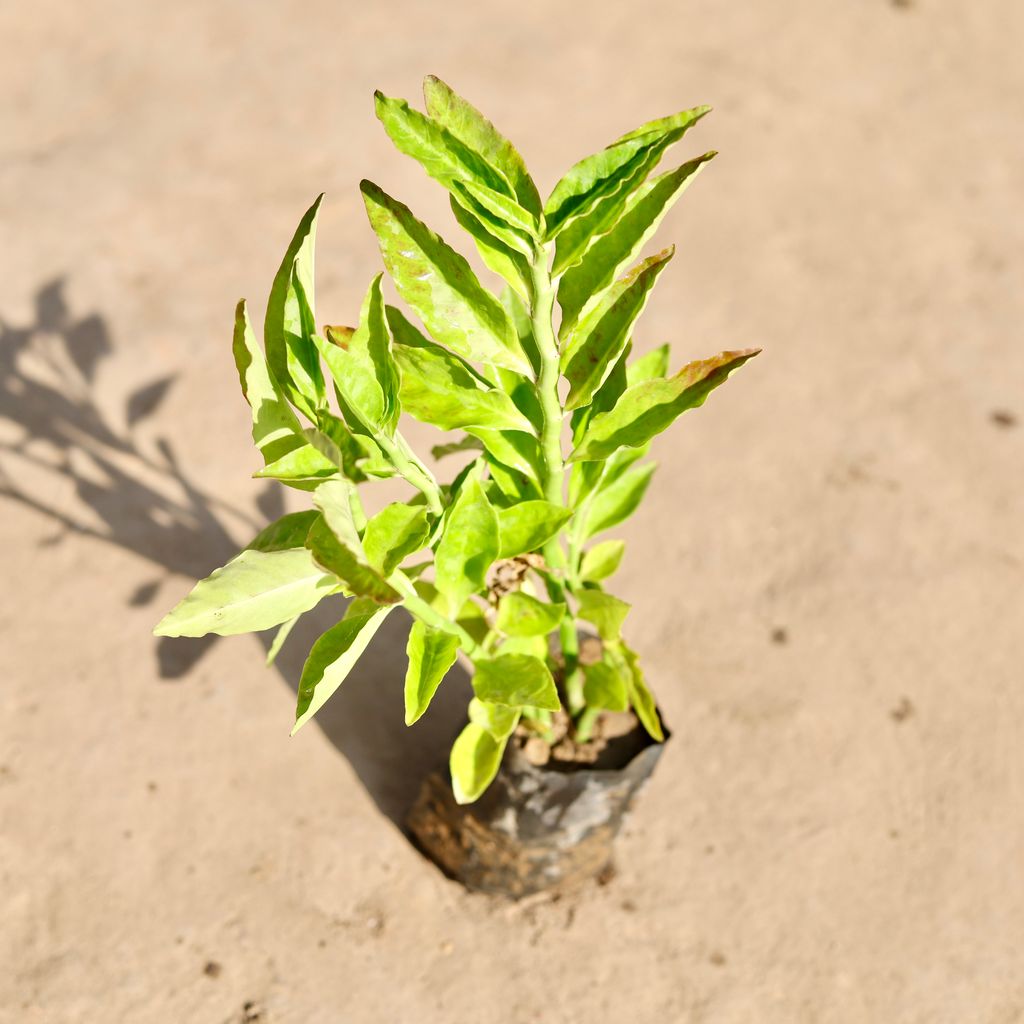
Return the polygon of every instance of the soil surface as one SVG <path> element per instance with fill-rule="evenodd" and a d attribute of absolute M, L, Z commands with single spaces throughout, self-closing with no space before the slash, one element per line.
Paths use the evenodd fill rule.
<path fill-rule="evenodd" d="M 0 599 L 0 1023 L 5 1024 L 311 1024 L 632 1021 L 636 1024 L 1007 1024 L 1024 1019 L 1024 744 L 1024 343 L 1024 61 L 1024 6 L 1010 0 L 885 0 L 515 4 L 140 2 L 0 4 L 0 505 L 4 586 Z M 259 321 L 272 276 L 302 211 L 326 190 L 317 250 L 320 320 L 351 324 L 379 259 L 356 186 L 368 176 L 455 240 L 443 191 L 393 149 L 372 115 L 372 89 L 414 98 L 424 72 L 451 80 L 519 143 L 544 191 L 570 163 L 644 121 L 699 102 L 716 106 L 672 159 L 721 151 L 667 219 L 658 241 L 679 246 L 636 333 L 636 351 L 671 340 L 675 363 L 753 344 L 766 351 L 653 448 L 660 465 L 644 508 L 620 535 L 629 548 L 614 591 L 634 605 L 626 626 L 674 736 L 618 844 L 616 877 L 564 900 L 515 906 L 463 892 L 422 859 L 396 825 L 465 709 L 466 679 L 453 676 L 415 729 L 402 725 L 405 622 L 392 615 L 358 670 L 313 724 L 288 738 L 302 656 L 338 609 L 302 621 L 270 671 L 259 638 L 157 643 L 149 633 L 159 615 L 294 499 L 248 478 L 257 465 L 229 351 L 233 305 L 245 295 Z M 426 427 L 408 431 L 422 453 L 439 438 Z"/>

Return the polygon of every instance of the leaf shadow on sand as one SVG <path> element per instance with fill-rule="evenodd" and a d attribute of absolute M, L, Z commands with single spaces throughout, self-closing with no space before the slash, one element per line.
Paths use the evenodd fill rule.
<path fill-rule="evenodd" d="M 183 594 L 188 581 L 203 577 L 227 560 L 268 521 L 285 511 L 280 485 L 270 481 L 249 510 L 232 507 L 195 485 L 167 437 L 153 436 L 150 421 L 174 386 L 173 375 L 150 380 L 123 397 L 121 414 L 110 414 L 96 397 L 99 371 L 115 350 L 107 323 L 97 314 L 74 317 L 64 296 L 64 279 L 56 278 L 37 289 L 31 323 L 10 325 L 0 314 L 0 497 L 33 509 L 55 528 L 39 545 L 53 548 L 73 536 L 88 537 L 132 551 L 150 565 L 123 598 L 128 606 L 154 606 L 154 622 L 173 595 L 163 584 L 173 579 Z M 382 812 L 401 827 L 423 776 L 443 762 L 452 738 L 463 723 L 470 690 L 467 674 L 456 664 L 427 713 L 411 730 L 404 725 L 403 686 L 409 618 L 401 611 L 388 617 L 350 676 L 313 721 L 347 759 Z M 309 647 L 343 613 L 344 601 L 330 598 L 298 621 L 268 675 L 277 675 L 294 691 Z M 162 680 L 186 680 L 218 637 L 197 639 L 153 638 L 158 673 Z M 274 630 L 258 637 L 266 650 Z M 258 678 L 239 683 L 260 685 Z"/>

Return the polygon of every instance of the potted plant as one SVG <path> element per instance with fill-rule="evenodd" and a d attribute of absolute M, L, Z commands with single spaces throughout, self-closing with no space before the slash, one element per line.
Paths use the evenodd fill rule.
<path fill-rule="evenodd" d="M 638 659 L 621 632 L 630 606 L 606 588 L 623 555 L 623 541 L 598 537 L 636 511 L 655 467 L 645 460 L 652 438 L 705 397 L 758 350 L 727 351 L 670 373 L 667 344 L 630 360 L 634 326 L 674 249 L 640 257 L 662 218 L 711 157 L 711 151 L 651 177 L 662 156 L 710 109 L 702 106 L 647 123 L 574 165 L 543 202 L 519 152 L 477 110 L 436 77 L 426 78 L 426 113 L 376 93 L 376 112 L 393 142 L 450 192 L 452 212 L 505 288 L 493 295 L 456 250 L 375 184 L 363 180 L 361 192 L 391 282 L 420 325 L 385 300 L 381 273 L 369 285 L 356 326 L 316 326 L 313 261 L 318 198 L 302 219 L 273 282 L 259 347 L 243 300 L 236 309 L 233 352 L 264 466 L 254 474 L 310 493 L 313 508 L 285 515 L 259 533 L 241 553 L 202 582 L 156 626 L 158 636 L 197 636 L 277 629 L 271 659 L 298 618 L 331 593 L 351 597 L 343 617 L 314 643 L 300 677 L 294 732 L 308 721 L 341 684 L 387 615 L 402 606 L 412 617 L 405 684 L 406 723 L 416 723 L 460 654 L 473 676 L 467 723 L 450 749 L 449 780 L 428 779 L 409 825 L 423 848 L 466 885 L 519 895 L 602 871 L 622 810 L 652 767 L 666 734 Z M 467 461 L 449 483 L 441 483 L 399 430 L 402 413 L 456 435 L 432 449 L 435 461 L 460 452 Z M 360 489 L 393 476 L 409 482 L 411 496 L 366 516 Z"/>

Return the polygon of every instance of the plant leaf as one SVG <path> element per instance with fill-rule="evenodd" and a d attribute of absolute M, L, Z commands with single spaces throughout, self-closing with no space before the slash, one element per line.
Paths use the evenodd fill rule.
<path fill-rule="evenodd" d="M 649 380 L 664 377 L 668 371 L 670 348 L 669 344 L 663 344 L 641 356 L 626 366 L 626 385 L 629 386 Z"/>
<path fill-rule="evenodd" d="M 488 495 L 496 498 L 495 504 L 500 507 L 533 500 L 540 500 L 542 491 L 534 473 L 528 473 L 505 465 L 488 452 L 485 457 L 492 487 L 488 488 Z M 493 492 L 496 487 L 497 495 Z M 517 435 L 523 437 L 528 435 Z"/>
<path fill-rule="evenodd" d="M 624 555 L 625 543 L 620 540 L 606 540 L 595 545 L 584 554 L 581 564 L 580 577 L 583 581 L 596 582 L 608 578 L 616 572 Z"/>
<path fill-rule="evenodd" d="M 279 480 L 284 483 L 322 481 L 338 474 L 340 467 L 314 446 L 308 443 L 303 443 L 275 461 L 267 464 L 252 475 L 257 478 L 266 478 Z"/>
<path fill-rule="evenodd" d="M 703 404 L 709 393 L 725 381 L 732 372 L 758 353 L 758 348 L 736 351 L 728 351 L 711 358 L 690 363 L 671 378 L 641 382 L 627 388 L 612 410 L 599 414 L 592 419 L 580 444 L 570 457 L 570 461 L 605 459 L 621 446 L 638 447 L 646 443 L 672 423 L 682 413 Z"/>
<path fill-rule="evenodd" d="M 304 435 L 312 446 L 341 471 L 350 482 L 357 483 L 366 480 L 368 476 L 387 477 L 396 475 L 397 471 L 373 438 L 366 433 L 354 433 L 342 420 L 326 409 L 319 409 L 318 414 L 318 428 L 306 428 Z"/>
<path fill-rule="evenodd" d="M 559 182 L 545 203 L 544 212 L 548 239 L 553 238 L 572 218 L 584 215 L 601 199 L 613 192 L 641 158 L 648 144 L 645 139 L 631 139 L 612 145 L 576 163 Z"/>
<path fill-rule="evenodd" d="M 544 662 L 549 653 L 549 644 L 546 636 L 535 635 L 526 637 L 508 637 L 502 641 L 497 653 L 503 655 L 513 654 L 518 655 L 527 655 Z"/>
<path fill-rule="evenodd" d="M 497 519 L 500 539 L 499 558 L 509 558 L 539 549 L 562 528 L 572 515 L 572 511 L 544 500 L 524 501 L 505 509 L 498 509 Z"/>
<path fill-rule="evenodd" d="M 467 430 L 481 441 L 488 455 L 503 466 L 524 476 L 540 492 L 540 476 L 541 454 L 539 444 L 533 434 L 515 430 L 501 431 L 479 427 L 472 427 Z"/>
<path fill-rule="evenodd" d="M 554 238 L 570 219 L 588 213 L 598 201 L 613 193 L 640 166 L 654 166 L 645 159 L 653 148 L 659 156 L 664 150 L 666 141 L 674 141 L 709 111 L 710 107 L 699 107 L 652 122 L 618 140 L 599 152 L 581 160 L 560 180 L 545 203 L 544 209 L 548 238 Z"/>
<path fill-rule="evenodd" d="M 327 482 L 316 489 L 313 499 L 331 533 L 361 559 L 366 560 L 360 538 L 359 505 L 357 493 L 353 485 L 346 481 L 339 480 Z"/>
<path fill-rule="evenodd" d="M 664 217 L 699 171 L 715 154 L 711 152 L 688 162 L 642 186 L 629 201 L 622 215 L 611 230 L 593 243 L 578 263 L 567 270 L 561 279 L 557 294 L 562 313 L 560 336 L 566 337 L 576 322 L 600 301 L 601 294 L 635 258 L 657 229 Z"/>
<path fill-rule="evenodd" d="M 656 463 L 649 463 L 628 470 L 595 494 L 585 512 L 581 534 L 583 541 L 622 522 L 634 513 L 642 500 L 656 468 Z"/>
<path fill-rule="evenodd" d="M 511 186 L 514 194 L 522 207 L 535 215 L 540 215 L 542 206 L 539 194 L 521 156 L 512 143 L 506 138 L 471 104 L 438 78 L 430 75 L 424 81 L 424 95 L 427 112 L 431 117 L 472 150 L 480 154 L 488 164 L 497 170 Z"/>
<path fill-rule="evenodd" d="M 602 591 L 584 588 L 578 595 L 579 606 L 577 612 L 578 617 L 595 625 L 602 639 L 608 643 L 619 639 L 622 625 L 630 609 L 630 604 Z"/>
<path fill-rule="evenodd" d="M 507 635 L 520 637 L 529 636 L 545 636 L 558 626 L 565 614 L 566 608 L 565 603 L 548 603 L 520 591 L 511 591 L 502 597 L 499 603 L 496 620 L 496 628 Z"/>
<path fill-rule="evenodd" d="M 449 614 L 459 610 L 470 595 L 483 588 L 487 570 L 499 554 L 498 520 L 478 479 L 472 479 L 463 486 L 449 514 L 435 556 L 435 584 L 440 594 L 446 599 Z"/>
<path fill-rule="evenodd" d="M 317 565 L 321 566 L 339 579 L 349 595 L 369 598 L 380 604 L 394 604 L 401 601 L 401 595 L 385 581 L 378 571 L 365 564 L 364 559 L 336 537 L 322 518 L 313 525 L 306 543 Z"/>
<path fill-rule="evenodd" d="M 303 548 L 309 531 L 319 514 L 315 509 L 285 514 L 259 532 L 247 546 L 245 550 L 270 551 Z"/>
<path fill-rule="evenodd" d="M 470 598 L 463 605 L 455 617 L 455 623 L 468 633 L 477 644 L 483 644 L 489 630 L 489 625 L 481 607 Z M 429 581 L 418 579 L 415 584 L 416 593 L 436 610 L 443 611 L 446 606 L 446 599 L 440 596 L 435 586 Z"/>
<path fill-rule="evenodd" d="M 641 723 L 652 738 L 659 742 L 664 742 L 664 733 L 654 698 L 647 686 L 636 654 L 622 642 L 620 646 L 630 671 L 626 678 L 629 700 Z"/>
<path fill-rule="evenodd" d="M 368 520 L 362 539 L 363 547 L 368 563 L 387 578 L 405 558 L 427 545 L 430 534 L 430 526 L 425 508 L 421 506 L 412 506 L 402 503 L 394 503 L 387 506 Z"/>
<path fill-rule="evenodd" d="M 591 245 L 614 226 L 630 198 L 643 183 L 667 150 L 684 136 L 688 129 L 709 111 L 710 107 L 703 107 L 668 118 L 651 122 L 631 136 L 643 135 L 648 141 L 600 193 L 584 214 L 569 218 L 558 231 L 552 273 L 557 275 L 578 261 Z"/>
<path fill-rule="evenodd" d="M 550 671 L 543 660 L 526 654 L 502 654 L 493 658 L 476 660 L 472 683 L 474 691 L 479 700 L 515 707 L 531 706 L 557 712 L 560 704 L 554 681 Z"/>
<path fill-rule="evenodd" d="M 375 95 L 375 111 L 385 130 L 399 151 L 419 162 L 426 172 L 445 187 L 451 189 L 455 182 L 475 182 L 512 195 L 512 188 L 492 166 L 480 155 L 440 124 L 411 107 L 406 100 L 387 97 L 378 91 Z"/>
<path fill-rule="evenodd" d="M 622 142 L 639 137 L 660 137 L 679 130 L 687 130 L 713 109 L 707 105 L 702 105 L 649 121 L 619 137 L 616 142 Z"/>
<path fill-rule="evenodd" d="M 369 562 L 362 545 L 351 507 L 352 485 L 340 480 L 324 483 L 314 493 L 314 502 L 324 515 L 310 530 L 306 543 L 316 562 L 341 580 L 349 592 L 355 596 L 370 598 L 380 604 L 398 603 L 401 599 L 400 595 Z"/>
<path fill-rule="evenodd" d="M 272 642 L 268 650 L 265 663 L 268 668 L 273 664 L 294 626 L 301 616 L 297 615 L 279 626 Z"/>
<path fill-rule="evenodd" d="M 622 657 L 618 658 L 618 666 L 610 657 L 607 649 L 604 658 L 597 663 L 583 666 L 584 680 L 583 694 L 587 706 L 610 711 L 622 712 L 629 709 L 629 701 L 627 679 L 630 673 Z"/>
<path fill-rule="evenodd" d="M 479 210 L 471 209 L 472 203 L 461 202 L 452 195 L 451 207 L 457 222 L 473 239 L 478 251 L 486 266 L 505 280 L 525 301 L 529 301 L 529 294 L 531 277 L 529 264 L 515 235 L 502 230 Z"/>
<path fill-rule="evenodd" d="M 265 317 L 264 334 L 267 362 L 273 377 L 295 405 L 314 421 L 316 408 L 324 402 L 326 395 L 323 377 L 313 337 L 315 330 L 314 295 L 314 251 L 317 215 L 322 198 L 321 193 L 303 217 L 290 243 L 272 286 Z"/>
<path fill-rule="evenodd" d="M 253 440 L 268 465 L 273 463 L 304 444 L 300 423 L 271 376 L 263 353 L 257 344 L 247 311 L 246 303 L 242 299 L 236 308 L 232 350 L 244 398 L 251 407 Z"/>
<path fill-rule="evenodd" d="M 164 617 L 154 630 L 154 635 L 198 637 L 212 632 L 224 636 L 270 629 L 312 608 L 324 597 L 338 589 L 338 581 L 315 564 L 305 548 L 269 552 L 245 550 L 205 579 L 198 582 L 189 595 Z"/>
<path fill-rule="evenodd" d="M 448 633 L 429 627 L 419 620 L 414 620 L 410 632 L 407 647 L 409 663 L 405 681 L 405 724 L 409 726 L 419 719 L 427 709 L 439 685 L 456 660 L 459 645 L 458 638 Z"/>
<path fill-rule="evenodd" d="M 388 438 L 393 436 L 401 412 L 398 369 L 391 351 L 391 341 L 385 316 L 381 288 L 381 274 L 374 278 L 362 305 L 359 325 L 353 332 L 346 328 L 326 327 L 329 345 L 318 339 L 318 347 L 328 365 L 343 403 L 359 420 L 359 425 L 370 431 L 382 431 Z"/>
<path fill-rule="evenodd" d="M 487 788 L 493 780 L 500 765 L 506 742 L 496 740 L 486 729 L 470 721 L 459 735 L 452 747 L 449 764 L 455 800 L 460 805 L 474 802 Z"/>
<path fill-rule="evenodd" d="M 609 487 L 615 482 L 633 465 L 648 453 L 650 444 L 635 448 L 621 448 L 610 457 L 602 462 L 577 462 L 570 465 L 569 503 L 576 509 L 580 520 L 579 510 L 584 500 L 591 494 Z"/>
<path fill-rule="evenodd" d="M 506 739 L 513 733 L 520 719 L 521 713 L 520 709 L 483 701 L 474 696 L 470 701 L 468 711 L 470 721 L 475 724 L 485 729 L 498 741 Z"/>
<path fill-rule="evenodd" d="M 303 668 L 299 683 L 295 723 L 291 731 L 292 736 L 319 710 L 340 686 L 392 608 L 379 606 L 368 600 L 355 600 L 349 606 L 344 617 L 335 625 L 326 631 L 313 645 Z"/>
<path fill-rule="evenodd" d="M 483 451 L 483 443 L 477 438 L 470 436 L 465 436 L 457 441 L 431 447 L 431 455 L 436 461 L 449 455 L 465 451 Z"/>
<path fill-rule="evenodd" d="M 570 421 L 573 444 L 582 438 L 590 421 L 595 414 L 612 409 L 627 386 L 626 363 L 632 347 L 632 342 L 628 340 L 621 353 L 594 394 L 588 406 L 573 410 Z M 570 485 L 570 495 L 574 495 L 579 481 L 574 479 L 578 467 L 584 467 L 583 476 L 599 475 L 605 464 L 579 463 L 571 466 Z M 571 496 L 570 503 L 575 505 L 578 499 Z"/>
<path fill-rule="evenodd" d="M 362 181 L 361 186 L 369 219 L 378 239 L 385 264 L 401 296 L 417 313 L 435 339 L 466 359 L 483 361 L 525 372 L 529 370 L 529 364 L 520 346 L 515 332 L 499 302 L 481 285 L 466 260 L 412 215 L 410 210 L 369 181 Z"/>
<path fill-rule="evenodd" d="M 587 406 L 608 375 L 630 340 L 633 325 L 646 305 L 651 289 L 674 252 L 671 247 L 643 261 L 610 289 L 593 311 L 569 337 L 562 360 L 564 374 L 571 384 L 565 403 L 566 410 Z"/>
<path fill-rule="evenodd" d="M 489 215 L 487 223 L 500 225 L 504 229 L 499 236 L 508 242 L 513 242 L 508 236 L 508 231 L 522 234 L 527 239 L 539 239 L 538 225 L 534 217 L 522 208 L 517 201 L 486 187 L 470 181 L 456 182 L 453 186 L 453 191 L 461 203 L 467 204 L 467 198 L 473 204 L 470 208 L 475 212 L 480 208 Z"/>
<path fill-rule="evenodd" d="M 538 375 L 541 367 L 541 359 L 534 333 L 533 324 L 529 308 L 530 299 L 529 295 L 522 295 L 507 287 L 501 292 L 500 301 L 516 333 L 522 348 L 530 362 L 534 375 Z"/>
<path fill-rule="evenodd" d="M 388 306 L 388 315 L 395 338 L 394 354 L 401 371 L 401 403 L 406 412 L 418 420 L 446 429 L 481 427 L 496 429 L 533 430 L 531 422 L 514 404 L 509 396 L 484 384 L 478 374 L 463 360 L 425 337 L 396 309 Z"/>

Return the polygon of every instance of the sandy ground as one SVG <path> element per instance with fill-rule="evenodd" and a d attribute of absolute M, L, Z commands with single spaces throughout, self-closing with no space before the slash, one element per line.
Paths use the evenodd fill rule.
<path fill-rule="evenodd" d="M 1024 344 L 1024 131 L 1024 7 L 1010 0 L 743 0 L 739 2 L 383 4 L 8 0 L 0 6 L 0 440 L 3 590 L 0 596 L 0 1020 L 5 1024 L 317 1024 L 497 1022 L 1010 1024 L 1024 1019 L 1024 540 Z M 327 190 L 318 251 L 322 318 L 350 321 L 378 259 L 355 186 L 368 175 L 454 236 L 441 191 L 393 150 L 371 114 L 371 89 L 415 97 L 422 73 L 438 73 L 476 101 L 519 143 L 544 188 L 575 159 L 648 118 L 706 100 L 718 108 L 685 147 L 723 152 L 665 224 L 680 249 L 637 336 L 640 347 L 671 339 L 679 360 L 755 343 L 767 352 L 656 448 L 661 464 L 648 504 L 624 533 L 630 548 L 618 590 L 635 604 L 629 628 L 676 733 L 618 848 L 618 877 L 567 900 L 515 908 L 463 893 L 418 856 L 395 823 L 463 697 L 457 680 L 425 724 L 405 733 L 398 694 L 403 630 L 385 633 L 318 725 L 288 740 L 293 686 L 314 622 L 270 671 L 255 638 L 157 645 L 153 621 L 282 504 L 248 476 L 256 466 L 228 347 L 233 301 L 245 294 L 259 310 L 292 227 L 315 194 Z"/>

